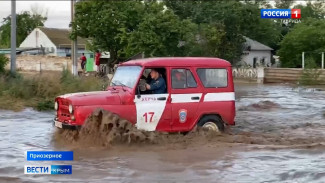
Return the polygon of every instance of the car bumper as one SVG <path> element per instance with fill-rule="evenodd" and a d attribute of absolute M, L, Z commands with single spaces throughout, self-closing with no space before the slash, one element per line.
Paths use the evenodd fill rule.
<path fill-rule="evenodd" d="M 53 126 L 54 126 L 60 129 L 64 129 L 77 130 L 81 128 L 81 125 L 71 125 L 64 123 L 61 122 L 54 119 L 53 122 Z"/>

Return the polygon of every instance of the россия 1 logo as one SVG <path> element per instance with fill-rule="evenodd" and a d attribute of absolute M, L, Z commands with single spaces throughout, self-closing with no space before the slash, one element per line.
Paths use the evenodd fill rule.
<path fill-rule="evenodd" d="M 301 10 L 299 9 L 261 9 L 261 18 L 270 18 L 287 19 L 300 19 L 301 17 Z"/>

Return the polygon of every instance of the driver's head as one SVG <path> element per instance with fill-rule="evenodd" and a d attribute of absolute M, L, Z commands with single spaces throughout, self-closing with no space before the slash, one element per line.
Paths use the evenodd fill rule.
<path fill-rule="evenodd" d="M 159 72 L 157 70 L 153 69 L 152 69 L 150 73 L 151 78 L 154 79 L 158 79 L 159 76 Z"/>

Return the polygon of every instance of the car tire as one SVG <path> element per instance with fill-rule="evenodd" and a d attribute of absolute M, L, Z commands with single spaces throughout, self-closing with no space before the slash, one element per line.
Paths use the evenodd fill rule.
<path fill-rule="evenodd" d="M 201 118 L 197 124 L 197 126 L 210 129 L 211 130 L 218 132 L 224 132 L 225 128 L 223 120 L 218 116 L 216 115 L 209 115 Z"/>

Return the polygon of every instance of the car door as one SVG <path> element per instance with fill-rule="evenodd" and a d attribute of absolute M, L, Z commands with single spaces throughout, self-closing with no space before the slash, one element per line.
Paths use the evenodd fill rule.
<path fill-rule="evenodd" d="M 134 100 L 136 107 L 136 112 L 137 118 L 136 127 L 139 129 L 147 131 L 170 131 L 171 109 L 170 102 L 169 97 L 170 97 L 168 84 L 168 80 L 165 76 L 164 80 L 165 79 L 167 87 L 167 92 L 162 94 L 141 94 L 140 96 L 136 95 Z M 166 77 L 168 72 L 166 68 L 165 73 Z"/>
<path fill-rule="evenodd" d="M 202 97 L 202 94 L 199 89 L 198 82 L 195 80 L 192 69 L 184 67 L 185 68 L 171 68 L 171 95 L 172 117 L 171 125 L 173 131 L 187 131 L 191 125 L 195 121 L 198 105 Z"/>

